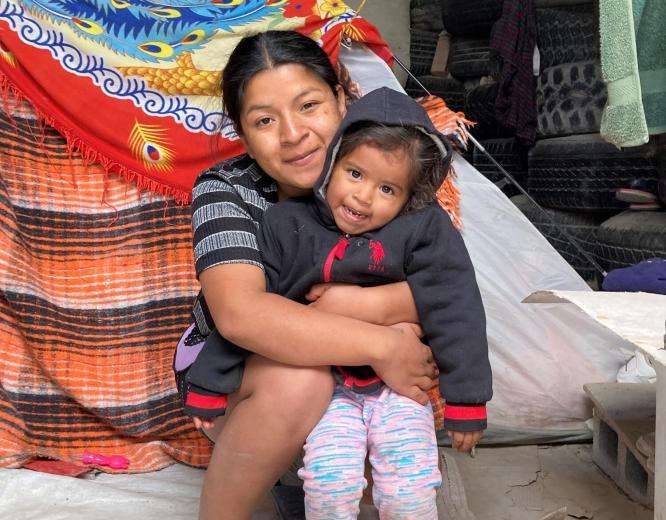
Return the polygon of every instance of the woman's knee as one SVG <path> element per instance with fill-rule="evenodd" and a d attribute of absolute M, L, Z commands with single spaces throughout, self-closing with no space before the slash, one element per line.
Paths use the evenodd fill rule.
<path fill-rule="evenodd" d="M 334 387 L 334 381 L 329 367 L 297 367 L 283 364 L 258 356 L 254 356 L 247 362 L 243 385 L 248 384 L 245 392 L 242 385 L 239 397 L 241 399 L 251 396 L 255 399 L 259 399 L 273 407 L 276 413 L 280 413 L 299 422 L 310 422 L 309 417 L 313 419 L 310 429 L 319 419 L 326 409 L 331 399 Z"/>

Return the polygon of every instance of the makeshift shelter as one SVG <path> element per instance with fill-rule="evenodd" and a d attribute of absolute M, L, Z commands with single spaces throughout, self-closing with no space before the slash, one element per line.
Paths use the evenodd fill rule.
<path fill-rule="evenodd" d="M 384 84 L 400 90 L 390 68 L 391 54 L 375 28 L 340 1 L 257 1 L 212 2 L 212 7 L 161 8 L 148 1 L 79 3 L 0 0 L 0 70 L 4 96 L 0 171 L 0 466 L 17 468 L 36 457 L 77 462 L 84 450 L 125 455 L 130 461 L 128 472 L 148 472 L 179 461 L 198 466 L 207 464 L 210 447 L 182 414 L 170 366 L 175 342 L 188 323 L 189 307 L 197 291 L 190 248 L 188 198 L 196 174 L 209 164 L 240 152 L 238 141 L 220 109 L 218 84 L 225 56 L 243 34 L 268 29 L 298 29 L 318 40 L 335 60 L 339 58 L 364 93 Z M 582 389 L 583 383 L 612 381 L 633 350 L 617 348 L 615 337 L 602 327 L 565 309 L 524 306 L 522 300 L 536 290 L 589 290 L 587 285 L 495 185 L 459 156 L 454 162 L 465 241 L 475 266 L 486 309 L 495 396 L 489 407 L 488 443 L 519 443 L 587 439 L 590 409 Z M 353 43 L 341 46 L 342 35 Z"/>

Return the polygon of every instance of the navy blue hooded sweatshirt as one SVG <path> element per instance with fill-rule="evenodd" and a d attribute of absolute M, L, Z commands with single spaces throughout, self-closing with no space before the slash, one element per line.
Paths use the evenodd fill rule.
<path fill-rule="evenodd" d="M 400 215 L 380 229 L 357 236 L 344 235 L 337 227 L 325 198 L 325 194 L 342 136 L 351 125 L 360 122 L 373 122 L 396 126 L 415 126 L 435 141 L 448 164 L 451 154 L 448 142 L 435 128 L 423 108 L 407 96 L 384 87 L 366 95 L 351 106 L 329 148 L 324 169 L 312 196 L 280 202 L 267 210 L 262 221 L 259 244 L 266 272 L 268 290 L 305 304 L 305 296 L 313 285 L 322 282 L 340 282 L 369 286 L 405 281 L 409 284 L 425 336 L 424 340 L 431 348 L 440 371 L 440 390 L 446 402 L 444 427 L 456 431 L 477 431 L 486 427 L 486 402 L 492 397 L 492 378 L 488 355 L 485 315 L 472 264 L 461 236 L 454 227 L 447 213 L 434 201 L 424 208 Z M 225 394 L 234 392 L 240 385 L 244 360 L 250 354 L 213 332 L 186 376 L 185 411 L 193 415 L 207 417 L 223 414 L 226 407 Z M 335 367 L 334 373 L 339 383 L 359 393 L 374 391 L 383 384 L 370 367 Z M 317 348 L 317 340 L 313 337 L 313 348 Z"/>

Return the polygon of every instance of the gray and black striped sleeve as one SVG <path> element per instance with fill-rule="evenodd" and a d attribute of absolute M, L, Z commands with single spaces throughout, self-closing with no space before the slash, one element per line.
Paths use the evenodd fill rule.
<path fill-rule="evenodd" d="M 259 223 L 267 206 L 266 200 L 252 185 L 251 179 L 241 182 L 242 179 L 217 171 L 209 174 L 203 174 L 198 180 L 193 190 L 192 211 L 193 241 L 196 273 L 198 277 L 207 268 L 220 264 L 241 263 L 255 265 L 263 269 L 257 238 Z"/>

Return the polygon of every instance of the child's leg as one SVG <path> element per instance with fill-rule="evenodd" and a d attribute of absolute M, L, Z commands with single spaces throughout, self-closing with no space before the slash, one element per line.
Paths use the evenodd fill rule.
<path fill-rule="evenodd" d="M 367 430 L 363 418 L 363 405 L 337 386 L 327 411 L 308 437 L 305 445 L 304 466 L 298 473 L 304 482 L 306 519 L 311 520 L 355 520 L 359 512 L 359 503 L 364 489 L 367 484 L 364 475 L 367 440 Z"/>
<path fill-rule="evenodd" d="M 369 457 L 373 470 L 373 500 L 379 511 L 381 519 L 399 520 L 437 520 L 436 491 L 441 484 L 441 476 L 438 466 L 438 454 L 431 405 L 423 406 L 386 388 L 378 396 L 369 425 L 368 440 Z"/>

